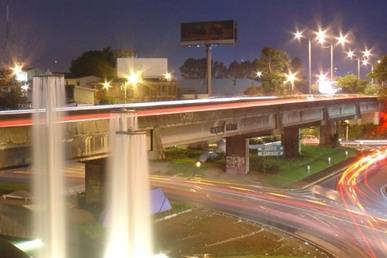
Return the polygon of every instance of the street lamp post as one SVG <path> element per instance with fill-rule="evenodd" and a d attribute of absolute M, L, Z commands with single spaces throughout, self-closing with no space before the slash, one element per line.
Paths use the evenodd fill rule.
<path fill-rule="evenodd" d="M 348 38 L 348 34 L 346 34 L 340 33 L 339 37 L 335 37 L 336 41 L 336 43 L 334 43 L 331 39 L 330 42 L 330 46 L 328 47 L 324 47 L 324 43 L 326 43 L 328 38 L 327 31 L 327 29 L 325 29 L 319 28 L 315 33 L 316 38 L 314 39 L 324 48 L 330 48 L 330 80 L 333 81 L 334 77 L 334 49 L 335 45 L 340 45 L 343 47 L 349 42 Z"/>
<path fill-rule="evenodd" d="M 294 91 L 295 81 L 298 80 L 296 76 L 296 73 L 292 73 L 290 70 L 287 75 L 286 73 L 286 79 L 285 83 L 290 83 L 290 87 L 289 92 L 293 93 L 292 92 Z"/>
<path fill-rule="evenodd" d="M 311 94 L 312 82 L 312 46 L 311 41 L 312 40 L 308 39 L 308 71 L 309 76 L 308 77 L 308 91 L 309 95 Z"/>
<path fill-rule="evenodd" d="M 331 65 L 330 70 L 330 80 L 333 81 L 334 75 L 334 48 L 333 44 L 330 44 L 330 54 L 331 62 L 330 60 Z"/>
<path fill-rule="evenodd" d="M 308 42 L 308 94 L 311 94 L 312 82 L 312 43 L 310 38 L 309 37 L 307 38 Z M 303 37 L 304 38 L 303 32 L 299 31 L 296 31 L 294 34 L 294 38 L 300 41 Z"/>
<path fill-rule="evenodd" d="M 361 60 L 359 56 L 354 53 L 359 52 L 356 50 L 349 50 L 347 53 L 347 59 L 348 57 L 351 61 L 352 60 L 356 58 L 357 64 L 357 77 L 359 81 L 361 78 Z"/>
<path fill-rule="evenodd" d="M 130 85 L 134 88 L 133 89 L 142 81 L 141 77 L 141 73 L 139 72 L 137 72 L 131 71 L 127 78 L 127 82 L 124 83 L 124 93 L 125 105 L 127 101 L 127 89 L 128 85 Z"/>

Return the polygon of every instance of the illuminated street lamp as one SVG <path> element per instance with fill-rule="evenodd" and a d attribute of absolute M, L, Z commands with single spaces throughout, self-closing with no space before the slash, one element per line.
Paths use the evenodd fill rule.
<path fill-rule="evenodd" d="M 344 35 L 341 33 L 340 33 L 339 37 L 336 37 L 337 43 L 337 45 L 342 45 L 340 46 L 345 47 L 346 44 L 349 43 L 348 36 L 348 34 Z"/>
<path fill-rule="evenodd" d="M 256 77 L 259 78 L 261 78 L 263 74 L 262 71 L 257 71 L 256 73 Z"/>
<path fill-rule="evenodd" d="M 363 50 L 362 52 L 364 60 L 365 59 L 369 59 L 372 55 L 372 50 L 370 49 L 365 48 L 364 52 Z"/>
<path fill-rule="evenodd" d="M 12 76 L 16 76 L 16 75 L 21 73 L 23 70 L 23 64 L 16 63 L 15 62 L 13 67 L 10 67 L 10 70 L 12 70 Z"/>
<path fill-rule="evenodd" d="M 356 54 L 357 51 L 355 50 L 351 50 L 351 49 L 346 53 L 347 55 L 347 59 L 348 57 L 351 61 L 352 60 L 356 59 L 357 61 L 357 76 L 360 81 L 361 73 L 360 75 L 361 71 L 361 60 L 359 56 L 357 55 Z"/>
<path fill-rule="evenodd" d="M 125 104 L 127 101 L 127 89 L 128 85 L 131 85 L 132 87 L 136 87 L 138 84 L 142 82 L 142 79 L 141 72 L 136 71 L 138 72 L 131 71 L 127 78 L 127 82 L 124 83 L 124 94 Z"/>
<path fill-rule="evenodd" d="M 135 86 L 141 82 L 141 73 L 139 72 L 133 72 L 133 71 L 128 75 L 127 80 L 127 81 L 130 85 Z"/>
<path fill-rule="evenodd" d="M 308 39 L 308 70 L 309 74 L 308 79 L 308 93 L 311 94 L 312 82 L 312 47 L 311 40 L 308 36 L 307 41 Z M 302 31 L 297 30 L 294 34 L 294 38 L 299 41 L 300 41 L 304 38 L 305 38 Z"/>
<path fill-rule="evenodd" d="M 27 92 L 29 89 L 29 85 L 30 84 L 26 83 L 22 85 L 21 88 L 23 91 Z"/>
<path fill-rule="evenodd" d="M 112 87 L 111 82 L 112 81 L 107 81 L 105 80 L 102 84 L 102 88 L 107 91 L 108 90 Z"/>
<path fill-rule="evenodd" d="M 172 80 L 172 74 L 169 72 L 168 72 L 164 74 L 164 79 L 169 82 Z"/>
<path fill-rule="evenodd" d="M 366 67 L 367 65 L 368 67 L 369 63 L 368 59 L 363 59 L 362 61 L 362 65 Z"/>
<path fill-rule="evenodd" d="M 327 29 L 323 29 L 320 27 L 315 33 L 315 40 L 323 47 L 325 43 L 327 43 L 329 38 L 327 34 Z M 334 73 L 334 45 L 333 41 L 330 41 L 330 63 L 331 61 L 330 68 L 330 80 L 333 81 Z M 349 43 L 348 36 L 348 34 L 344 34 L 340 32 L 340 33 L 339 37 L 335 37 L 336 41 L 336 45 L 341 45 L 339 46 L 345 47 L 345 45 Z"/>
<path fill-rule="evenodd" d="M 14 76 L 16 80 L 16 81 L 21 82 L 26 82 L 28 80 L 27 75 L 27 73 L 23 71 L 23 64 L 19 63 L 14 63 L 14 66 L 12 67 L 10 67 L 10 69 L 12 72 L 12 76 Z"/>
<path fill-rule="evenodd" d="M 294 89 L 294 84 L 296 80 L 297 82 L 298 78 L 296 77 L 297 73 L 292 73 L 290 70 L 287 75 L 286 73 L 286 79 L 285 84 L 288 83 L 290 83 L 291 87 L 291 91 L 295 90 Z"/>
<path fill-rule="evenodd" d="M 328 37 L 327 34 L 327 29 L 323 30 L 320 26 L 318 30 L 318 31 L 315 32 L 315 39 L 320 45 L 324 45 L 324 43 L 326 43 Z"/>

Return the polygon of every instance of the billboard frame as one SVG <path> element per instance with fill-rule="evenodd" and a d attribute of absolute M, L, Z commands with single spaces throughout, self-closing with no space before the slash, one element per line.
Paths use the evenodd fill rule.
<path fill-rule="evenodd" d="M 237 40 L 237 23 L 233 20 L 221 20 L 219 21 L 211 21 L 195 22 L 181 23 L 180 28 L 180 36 L 181 34 L 180 43 L 183 46 L 195 46 L 218 45 L 234 45 Z M 203 39 L 191 40 L 185 40 L 183 37 L 184 31 L 184 26 L 188 27 L 192 25 L 192 28 L 201 26 L 205 30 L 210 30 L 217 26 L 223 26 L 227 23 L 232 23 L 232 37 L 230 38 L 208 39 L 204 39 L 206 35 L 202 35 Z M 197 37 L 200 37 L 199 32 Z M 211 35 L 209 34 L 206 36 L 208 37 Z"/>

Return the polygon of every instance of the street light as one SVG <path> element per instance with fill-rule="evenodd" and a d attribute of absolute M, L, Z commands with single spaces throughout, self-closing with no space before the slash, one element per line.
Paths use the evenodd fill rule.
<path fill-rule="evenodd" d="M 312 47 L 311 40 L 308 36 L 307 41 L 308 39 L 308 70 L 309 74 L 308 79 L 308 93 L 311 94 L 312 82 Z M 299 41 L 301 41 L 302 38 L 304 38 L 303 32 L 298 30 L 294 33 L 294 38 Z"/>
<path fill-rule="evenodd" d="M 259 78 L 261 78 L 263 74 L 262 71 L 257 71 L 256 73 L 256 77 Z"/>
<path fill-rule="evenodd" d="M 10 67 L 10 70 L 12 70 L 12 76 L 16 76 L 22 72 L 23 72 L 23 64 L 16 63 L 15 62 L 13 67 Z"/>
<path fill-rule="evenodd" d="M 368 66 L 369 64 L 369 63 L 368 59 L 363 59 L 362 62 L 363 67 L 364 66 Z"/>
<path fill-rule="evenodd" d="M 372 55 L 372 50 L 370 49 L 365 48 L 364 52 L 363 50 L 362 52 L 364 60 L 365 59 L 367 59 L 371 57 Z"/>
<path fill-rule="evenodd" d="M 292 84 L 291 85 L 291 91 L 295 90 L 294 89 L 294 84 L 296 80 L 297 82 L 298 78 L 296 77 L 297 73 L 292 73 L 290 70 L 287 75 L 286 73 L 286 79 L 285 84 L 288 83 Z"/>
<path fill-rule="evenodd" d="M 347 50 L 347 58 L 351 59 L 349 60 L 354 60 L 356 57 L 357 63 L 357 75 L 359 81 L 361 76 L 361 74 L 360 76 L 361 68 L 361 60 L 359 56 L 357 55 L 356 54 L 357 51 L 355 50 L 351 50 L 351 48 L 348 52 Z"/>
<path fill-rule="evenodd" d="M 106 90 L 106 91 L 112 87 L 111 82 L 112 81 L 107 81 L 105 80 L 102 84 L 103 89 Z"/>
<path fill-rule="evenodd" d="M 134 72 L 132 71 L 128 76 L 127 81 L 129 84 L 135 86 L 141 82 L 141 73 L 139 72 Z"/>
<path fill-rule="evenodd" d="M 124 83 L 124 96 L 125 104 L 127 101 L 127 88 L 128 84 L 132 86 L 132 87 L 136 87 L 138 84 L 142 82 L 142 79 L 141 72 L 137 71 L 138 72 L 131 71 L 128 76 L 127 78 L 127 82 Z"/>
<path fill-rule="evenodd" d="M 324 42 L 325 44 L 328 40 L 327 29 L 323 29 L 320 27 L 315 33 L 315 39 L 323 48 Z M 330 80 L 333 81 L 334 73 L 334 45 L 332 41 L 330 43 L 330 59 L 331 64 L 330 69 Z M 343 48 L 349 42 L 348 38 L 348 34 L 343 34 L 341 31 L 339 37 L 336 37 L 336 45 L 341 45 Z"/>
<path fill-rule="evenodd" d="M 30 84 L 26 83 L 22 85 L 21 88 L 23 91 L 27 92 L 29 89 L 29 85 Z"/>
<path fill-rule="evenodd" d="M 319 26 L 318 31 L 315 32 L 316 38 L 315 36 L 315 40 L 321 45 L 325 45 L 323 44 L 326 43 L 327 37 L 327 29 L 325 29 L 325 30 L 320 27 Z"/>
<path fill-rule="evenodd" d="M 342 45 L 340 46 L 345 47 L 346 44 L 349 43 L 348 36 L 348 34 L 343 35 L 341 32 L 340 33 L 339 37 L 336 37 L 337 43 L 337 45 Z"/>
<path fill-rule="evenodd" d="M 169 72 L 168 72 L 164 74 L 164 79 L 169 82 L 172 80 L 172 74 Z"/>

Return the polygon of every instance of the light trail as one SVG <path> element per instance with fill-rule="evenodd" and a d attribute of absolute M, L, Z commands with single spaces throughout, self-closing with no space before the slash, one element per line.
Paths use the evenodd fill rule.
<path fill-rule="evenodd" d="M 167 115 L 185 113 L 213 111 L 217 111 L 231 109 L 238 109 L 256 107 L 282 106 L 285 105 L 308 103 L 320 104 L 326 101 L 343 100 L 357 100 L 361 99 L 368 100 L 375 100 L 374 97 L 359 95 L 338 95 L 336 96 L 309 96 L 296 96 L 285 98 L 281 98 L 272 96 L 266 97 L 246 97 L 218 98 L 187 100 L 164 101 L 108 105 L 87 106 L 58 108 L 58 111 L 67 113 L 64 117 L 64 122 L 74 122 L 100 120 L 109 119 L 111 112 L 118 111 L 123 109 L 130 110 L 136 110 L 137 116 L 141 117 Z M 0 111 L 0 127 L 6 127 L 29 126 L 32 124 L 31 117 L 32 113 L 46 111 L 42 109 L 26 109 L 24 110 L 6 110 Z"/>
<path fill-rule="evenodd" d="M 381 148 L 374 151 L 353 164 L 347 169 L 343 173 L 338 182 L 337 187 L 340 194 L 340 197 L 348 211 L 355 207 L 367 216 L 366 222 L 368 226 L 376 229 L 383 225 L 383 226 L 387 226 L 387 220 L 368 211 L 366 207 L 362 203 L 361 198 L 372 198 L 372 196 L 365 196 L 367 193 L 361 190 L 358 186 L 359 181 L 363 181 L 370 195 L 377 193 L 368 184 L 368 177 L 370 173 L 374 172 L 376 167 L 382 162 L 385 162 L 387 158 L 387 148 Z M 357 233 L 361 236 L 363 243 L 366 243 L 367 251 L 369 257 L 375 258 L 379 257 L 375 253 L 372 246 L 375 242 L 382 246 L 386 247 L 387 239 L 386 235 L 387 231 L 384 231 L 384 234 L 374 234 L 370 236 L 365 234 L 362 228 L 356 225 L 360 221 L 353 214 L 349 212 L 348 215 L 354 223 Z"/>

